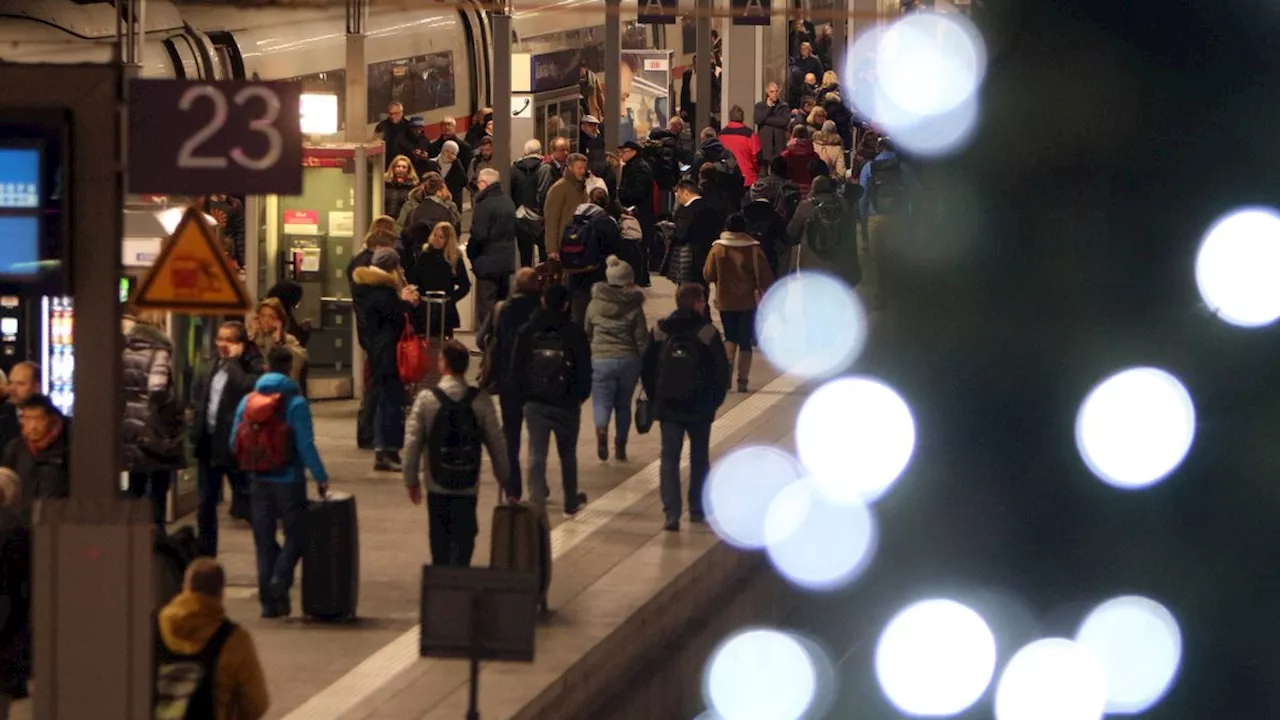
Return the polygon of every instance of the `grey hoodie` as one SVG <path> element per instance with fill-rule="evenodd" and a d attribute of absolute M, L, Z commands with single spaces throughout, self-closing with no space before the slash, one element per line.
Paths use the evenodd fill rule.
<path fill-rule="evenodd" d="M 590 301 L 587 308 L 584 327 L 590 341 L 593 359 L 610 358 L 614 359 L 641 358 L 649 340 L 649 334 L 643 309 L 644 293 L 638 286 L 616 287 L 598 281 L 592 288 Z"/>
<path fill-rule="evenodd" d="M 441 404 L 431 390 L 423 390 L 417 397 L 407 418 L 403 471 L 403 479 L 406 487 L 425 485 L 429 493 L 464 495 L 478 495 L 479 483 L 473 488 L 453 490 L 437 485 L 432 477 L 430 458 L 430 433 Z M 508 482 L 507 448 L 492 400 L 488 394 L 480 392 L 472 404 L 480 426 L 482 444 L 488 451 L 499 486 L 505 488 Z M 468 386 L 454 376 L 444 376 L 437 387 L 448 397 L 456 401 L 461 399 L 468 390 Z"/>

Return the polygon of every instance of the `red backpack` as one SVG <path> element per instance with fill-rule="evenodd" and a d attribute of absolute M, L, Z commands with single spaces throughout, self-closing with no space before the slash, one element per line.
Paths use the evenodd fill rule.
<path fill-rule="evenodd" d="M 234 441 L 234 454 L 240 470 L 247 473 L 277 474 L 288 468 L 293 462 L 294 450 L 291 432 L 286 419 L 288 398 L 285 394 L 253 392 L 247 396 L 241 421 L 235 430 Z"/>
<path fill-rule="evenodd" d="M 408 315 L 406 314 L 402 333 L 397 345 L 397 367 L 400 380 L 406 384 L 412 384 L 420 382 L 429 374 L 431 367 L 428 340 L 424 337 L 418 336 L 414 331 Z"/>

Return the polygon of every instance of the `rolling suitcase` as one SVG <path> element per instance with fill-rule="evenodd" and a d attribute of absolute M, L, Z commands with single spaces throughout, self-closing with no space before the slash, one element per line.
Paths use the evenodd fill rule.
<path fill-rule="evenodd" d="M 539 613 L 548 613 L 547 597 L 552 571 L 552 563 L 549 520 L 544 509 L 536 509 L 528 505 L 500 504 L 494 509 L 491 544 L 490 566 L 494 568 L 532 571 L 538 573 L 540 581 Z"/>
<path fill-rule="evenodd" d="M 307 519 L 307 540 L 303 555 L 302 598 L 302 609 L 305 616 L 328 621 L 346 620 L 356 617 L 359 586 L 359 548 L 356 504 L 353 496 L 345 493 L 331 493 L 309 504 Z"/>
<path fill-rule="evenodd" d="M 420 391 L 436 388 L 440 380 L 439 363 L 440 353 L 449 333 L 447 326 L 448 308 L 449 299 L 447 293 L 440 291 L 428 291 L 421 294 L 422 301 L 427 305 L 428 362 L 429 370 L 422 380 L 406 387 L 406 397 L 407 407 L 411 407 Z M 434 336 L 430 336 L 433 326 L 440 331 Z"/>

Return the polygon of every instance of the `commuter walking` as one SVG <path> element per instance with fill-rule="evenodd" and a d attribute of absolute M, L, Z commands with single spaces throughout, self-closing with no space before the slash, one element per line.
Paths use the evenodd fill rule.
<path fill-rule="evenodd" d="M 698 186 L 691 181 L 685 179 L 677 186 L 676 195 L 678 205 L 675 216 L 675 231 L 665 270 L 666 276 L 676 284 L 693 282 L 706 286 L 701 272 L 712 245 L 719 235 L 723 226 L 723 217 L 705 200 L 700 196 Z"/>
<path fill-rule="evenodd" d="M 823 124 L 821 130 L 812 136 L 814 149 L 817 154 L 827 165 L 831 177 L 843 185 L 847 175 L 843 144 L 834 121 L 826 120 Z"/>
<path fill-rule="evenodd" d="M 508 462 L 508 493 L 519 497 L 523 482 L 520 460 L 521 435 L 524 418 L 524 401 L 512 359 L 520 331 L 541 306 L 541 286 L 535 270 L 531 268 L 522 268 L 515 273 L 515 293 L 496 307 L 491 319 L 484 349 L 485 355 L 479 386 L 498 395 Z"/>
<path fill-rule="evenodd" d="M 563 177 L 570 152 L 570 143 L 567 137 L 555 137 L 550 142 L 550 153 L 536 171 L 537 189 L 537 209 L 545 216 L 546 200 L 551 188 Z"/>
<path fill-rule="evenodd" d="M 278 618 L 291 616 L 290 590 L 293 584 L 295 568 L 305 543 L 307 506 L 306 474 L 309 470 L 322 497 L 330 479 L 316 447 L 309 403 L 301 394 L 298 386 L 288 375 L 293 356 L 284 347 L 275 347 L 267 356 L 267 372 L 255 384 L 254 391 L 242 399 L 236 410 L 231 445 L 237 464 L 251 479 L 251 510 L 262 618 Z M 282 523 L 285 539 L 282 547 L 277 541 L 277 529 Z"/>
<path fill-rule="evenodd" d="M 802 196 L 807 195 L 811 186 L 813 177 L 809 167 L 810 161 L 822 159 L 814 150 L 810 132 L 807 126 L 799 125 L 792 129 L 792 138 L 781 156 L 786 161 L 786 177 L 795 184 Z"/>
<path fill-rule="evenodd" d="M 415 193 L 421 192 L 422 198 L 409 215 L 402 234 L 404 245 L 416 254 L 439 223 L 444 222 L 451 224 L 456 232 L 460 232 L 460 211 L 453 201 L 451 193 L 439 172 L 430 172 L 423 176 L 420 188 Z"/>
<path fill-rule="evenodd" d="M 423 503 L 422 487 L 426 484 L 431 556 L 433 565 L 470 566 L 478 530 L 477 506 L 483 450 L 488 451 L 500 489 L 509 485 L 507 449 L 490 397 L 479 388 L 468 386 L 466 378 L 470 357 L 468 349 L 452 339 L 444 344 L 439 360 L 442 377 L 437 387 L 421 391 L 413 404 L 408 423 L 404 479 L 410 500 L 416 505 Z"/>
<path fill-rule="evenodd" d="M 587 169 L 587 157 L 576 153 L 568 156 L 563 176 L 551 187 L 547 194 L 544 207 L 545 235 L 545 242 L 549 258 L 559 258 L 562 237 L 566 228 L 570 225 L 579 206 L 588 202 L 586 189 Z"/>
<path fill-rule="evenodd" d="M 720 333 L 706 320 L 706 295 L 703 285 L 685 282 L 676 292 L 677 310 L 656 324 L 642 363 L 642 381 L 647 397 L 655 403 L 655 417 L 661 424 L 660 491 L 665 517 L 664 530 L 678 532 L 682 508 L 680 489 L 680 460 L 686 434 L 690 443 L 690 481 L 688 490 L 689 518 L 694 523 L 704 522 L 703 489 L 710 468 L 709 451 L 711 425 L 726 396 L 730 373 Z"/>
<path fill-rule="evenodd" d="M 562 285 L 551 285 L 544 291 L 542 305 L 519 333 L 512 358 L 513 375 L 525 404 L 524 414 L 529 436 L 529 458 L 528 480 L 531 502 L 539 507 L 545 505 L 548 494 L 546 463 L 551 434 L 555 437 L 563 478 L 565 516 L 574 516 L 585 504 L 588 496 L 578 490 L 577 450 L 582 404 L 591 396 L 592 364 L 588 339 L 583 329 L 569 318 L 569 291 Z M 512 487 L 511 496 L 520 498 L 519 488 Z"/>
<path fill-rule="evenodd" d="M 476 278 L 475 314 L 478 326 L 486 322 L 496 303 L 506 298 L 509 293 L 510 276 L 514 272 L 516 261 L 516 209 L 513 202 L 505 193 L 497 170 L 486 168 L 477 173 L 470 238 L 466 250 Z"/>
<path fill-rule="evenodd" d="M 775 82 L 770 82 L 766 88 L 766 98 L 755 105 L 753 118 L 760 144 L 762 161 L 767 165 L 780 155 L 785 148 L 787 140 L 787 130 L 790 123 L 790 106 L 781 98 L 779 85 Z"/>
<path fill-rule="evenodd" d="M 217 508 L 224 476 L 230 485 L 232 499 L 229 513 L 232 518 L 250 521 L 249 481 L 236 465 L 230 449 L 230 440 L 234 430 L 233 417 L 241 399 L 251 391 L 264 370 L 264 360 L 249 340 L 244 323 L 231 321 L 222 323 L 217 332 L 216 341 L 217 356 L 211 367 L 197 379 L 192 396 L 193 420 L 190 433 L 198 470 L 197 481 L 197 525 L 201 555 L 217 556 L 218 540 Z"/>
<path fill-rule="evenodd" d="M 536 139 L 529 139 L 524 146 L 524 156 L 511 165 L 511 198 L 516 208 L 516 235 L 521 267 L 532 267 L 534 263 L 534 247 L 539 248 L 539 260 L 545 260 L 545 248 L 542 206 L 539 201 L 538 174 L 543 163 L 541 143 Z"/>
<path fill-rule="evenodd" d="M 464 159 L 460 153 L 459 141 L 449 140 L 442 144 L 438 154 L 434 156 L 428 166 L 430 172 L 438 172 L 443 179 L 456 210 L 461 213 L 463 209 L 462 204 L 463 193 L 468 184 L 467 169 L 470 156 Z"/>
<path fill-rule="evenodd" d="M 774 280 L 767 258 L 757 239 L 747 233 L 747 224 L 742 214 L 733 214 L 726 220 L 726 230 L 714 244 L 703 268 L 705 280 L 716 287 L 716 301 L 724 331 L 724 345 L 730 371 L 737 365 L 737 388 L 740 393 L 747 392 L 755 342 L 755 325 L 757 308 L 762 297 Z"/>
<path fill-rule="evenodd" d="M 226 584 L 225 571 L 215 560 L 199 557 L 189 565 L 185 573 L 182 591 L 159 612 L 155 645 L 155 717 L 217 718 L 223 720 L 259 720 L 269 709 L 268 689 L 254 643 L 248 631 L 228 618 L 223 604 Z"/>
<path fill-rule="evenodd" d="M 433 338 L 452 337 L 454 330 L 460 326 L 460 318 L 456 305 L 471 291 L 471 284 L 454 227 L 445 221 L 436 225 L 421 250 L 413 276 L 407 279 L 417 287 L 419 295 L 430 293 L 444 293 L 446 300 L 444 305 L 420 303 L 413 314 L 415 329 L 419 334 L 426 334 Z"/>
<path fill-rule="evenodd" d="M 400 379 L 397 364 L 397 344 L 404 330 L 406 317 L 419 302 L 418 289 L 406 283 L 400 264 L 400 255 L 393 250 L 384 248 L 374 252 L 372 266 L 357 269 L 354 274 L 355 284 L 361 287 L 359 311 L 365 321 L 364 340 L 369 358 L 371 388 L 374 395 L 374 425 L 375 471 L 399 471 L 401 463 L 399 451 L 403 445 L 404 384 Z"/>
<path fill-rule="evenodd" d="M 457 134 L 457 122 L 455 118 L 449 117 L 443 120 L 441 124 L 441 135 L 429 144 L 429 153 L 433 158 L 439 156 L 446 148 L 447 143 L 454 142 L 453 151 L 457 160 L 461 162 L 461 167 L 464 169 L 469 166 L 474 151 L 474 147 Z M 461 196 L 457 195 L 458 202 L 461 203 Z M 442 172 L 442 176 L 448 177 L 447 173 Z"/>
<path fill-rule="evenodd" d="M 643 309 L 644 293 L 635 283 L 633 268 L 614 254 L 606 260 L 606 282 L 597 282 L 592 289 L 591 301 L 587 307 L 584 329 L 589 339 L 592 359 L 592 398 L 598 457 L 602 462 L 609 458 L 608 427 L 611 414 L 616 414 L 614 458 L 624 462 L 631 421 L 631 403 L 639 378 L 643 353 L 648 344 L 649 334 Z"/>
<path fill-rule="evenodd" d="M 128 472 L 128 493 L 136 498 L 151 498 L 155 526 L 163 533 L 167 514 L 167 498 L 174 471 L 186 467 L 183 417 L 177 397 L 172 368 L 173 344 L 164 328 L 165 316 L 163 312 L 149 310 L 130 314 L 135 321 L 125 334 L 125 348 L 123 354 L 123 381 L 125 401 L 122 435 L 125 468 Z"/>
<path fill-rule="evenodd" d="M 294 360 L 289 375 L 296 382 L 302 384 L 308 356 L 298 339 L 287 331 L 288 314 L 281 302 L 274 298 L 266 298 L 258 304 L 253 326 L 250 330 L 250 338 L 264 357 L 277 346 L 283 347 L 290 352 Z"/>
<path fill-rule="evenodd" d="M 393 159 L 384 175 L 384 214 L 393 218 L 397 218 L 407 199 L 409 194 L 420 182 L 416 171 L 410 159 L 403 155 L 398 155 Z"/>
<path fill-rule="evenodd" d="M 836 184 L 828 177 L 819 177 L 814 182 L 811 194 L 801 204 L 788 227 L 787 235 L 791 243 L 799 246 L 797 252 L 797 270 L 823 270 L 839 276 L 851 286 L 856 286 L 863 280 L 856 240 L 856 218 L 839 193 Z M 872 296 L 873 304 L 881 298 Z"/>
<path fill-rule="evenodd" d="M 649 286 L 648 253 L 649 246 L 654 230 L 654 197 L 655 171 L 641 155 L 642 147 L 634 141 L 628 141 L 621 146 L 619 155 L 622 165 L 618 186 L 617 201 L 639 222 L 641 233 L 637 247 L 640 251 L 639 262 L 632 264 L 640 285 Z"/>
<path fill-rule="evenodd" d="M 860 200 L 860 216 L 865 221 L 868 261 L 871 278 L 869 294 L 876 309 L 884 309 L 886 302 L 887 250 L 899 244 L 899 239 L 905 231 L 906 216 L 910 209 L 909 187 L 913 184 L 910 170 L 887 138 L 881 138 L 874 159 L 862 166 L 859 181 L 865 192 Z"/>
<path fill-rule="evenodd" d="M 734 105 L 728 113 L 729 121 L 719 132 L 718 138 L 722 145 L 732 153 L 742 174 L 744 189 L 755 182 L 759 173 L 759 158 L 762 151 L 759 138 L 756 133 L 744 124 L 745 114 L 741 107 Z M 741 198 L 743 190 L 739 190 L 736 197 Z"/>
<path fill-rule="evenodd" d="M 574 322 L 581 325 L 584 320 L 592 289 L 596 282 L 604 280 L 604 262 L 607 257 L 618 252 L 621 242 L 621 234 L 617 223 L 606 209 L 610 204 L 609 197 L 603 189 L 596 189 L 591 192 L 592 201 L 579 205 L 570 226 L 566 229 L 562 243 L 560 257 L 565 273 L 565 283 L 570 293 L 571 315 Z"/>
<path fill-rule="evenodd" d="M 357 445 L 360 450 L 374 450 L 374 427 L 375 397 L 373 393 L 367 344 L 365 338 L 365 318 L 361 311 L 362 305 L 363 286 L 357 285 L 354 280 L 354 271 L 359 268 L 371 266 L 374 253 L 380 248 L 393 249 L 397 241 L 396 237 L 385 224 L 381 225 L 375 220 L 364 240 L 364 249 L 353 257 L 347 268 L 347 278 L 353 302 L 353 312 L 359 348 L 363 355 L 362 389 L 357 417 Z"/>

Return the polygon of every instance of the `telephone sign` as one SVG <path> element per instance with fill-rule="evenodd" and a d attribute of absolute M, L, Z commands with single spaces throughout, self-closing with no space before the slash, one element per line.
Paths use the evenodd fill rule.
<path fill-rule="evenodd" d="M 150 193 L 196 195 L 211 193 L 297 195 L 302 190 L 302 136 L 300 126 L 300 88 L 296 83 L 232 81 L 132 80 L 129 86 L 129 147 L 128 190 L 134 194 Z"/>

